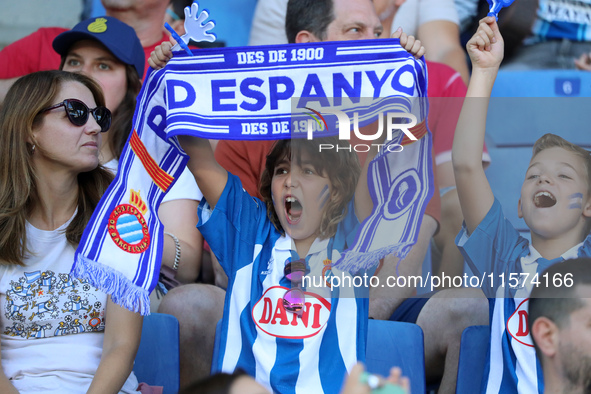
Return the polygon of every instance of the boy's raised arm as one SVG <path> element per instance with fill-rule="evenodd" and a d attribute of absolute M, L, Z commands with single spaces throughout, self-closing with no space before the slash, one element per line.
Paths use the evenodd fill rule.
<path fill-rule="evenodd" d="M 473 69 L 467 93 L 458 122 L 454 137 L 452 152 L 452 159 L 458 194 L 462 211 L 468 232 L 472 232 L 484 218 L 492 205 L 494 198 L 482 166 L 482 154 L 484 141 L 487 111 L 492 88 L 501 62 L 503 58 L 504 46 L 503 40 L 494 17 L 486 17 L 480 21 L 478 30 L 466 45 L 473 65 Z"/>
<path fill-rule="evenodd" d="M 198 185 L 210 207 L 215 207 L 225 187 L 228 178 L 228 174 L 226 170 L 218 164 L 214 157 L 214 153 L 209 140 L 191 136 L 179 135 L 178 139 L 183 149 L 190 157 L 187 166 L 194 176 Z"/>

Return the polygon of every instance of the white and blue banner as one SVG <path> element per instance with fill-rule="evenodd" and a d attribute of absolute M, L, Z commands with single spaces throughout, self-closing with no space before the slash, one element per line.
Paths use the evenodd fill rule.
<path fill-rule="evenodd" d="M 416 239 L 422 213 L 432 193 L 431 140 L 426 126 L 427 102 L 413 98 L 427 96 L 426 69 L 423 61 L 417 61 L 401 47 L 397 39 L 374 40 L 195 50 L 193 57 L 179 51 L 163 70 L 149 72 L 139 96 L 132 131 L 119 163 L 119 172 L 95 211 L 78 248 L 73 272 L 111 295 L 113 301 L 131 310 L 149 314 L 149 294 L 157 283 L 162 251 L 162 227 L 156 213 L 161 200 L 185 167 L 187 160 L 174 135 L 191 135 L 212 139 L 279 139 L 308 136 L 308 129 L 300 128 L 302 113 L 340 111 L 353 120 L 356 111 L 359 126 L 372 123 L 379 112 L 395 111 L 399 118 L 402 108 L 417 119 L 409 128 L 415 139 L 400 130 L 393 131 L 391 144 L 403 145 L 404 151 L 383 149 L 370 168 L 369 183 L 374 204 L 374 213 L 364 224 L 355 245 L 340 266 L 352 269 L 376 264 L 378 259 L 391 252 L 403 257 Z M 337 134 L 341 120 L 334 116 L 325 116 L 326 128 L 313 135 Z M 384 98 L 382 106 L 368 105 L 359 101 L 359 97 Z"/>

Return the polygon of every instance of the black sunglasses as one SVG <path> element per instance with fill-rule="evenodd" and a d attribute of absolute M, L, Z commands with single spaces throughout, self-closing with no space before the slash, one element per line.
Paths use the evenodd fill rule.
<path fill-rule="evenodd" d="M 90 110 L 85 103 L 76 99 L 65 99 L 64 101 L 42 110 L 41 113 L 64 106 L 69 121 L 76 126 L 82 126 L 87 123 L 89 114 L 90 112 L 101 129 L 100 132 L 105 132 L 110 128 L 112 116 L 110 110 L 105 107 L 100 106 Z"/>

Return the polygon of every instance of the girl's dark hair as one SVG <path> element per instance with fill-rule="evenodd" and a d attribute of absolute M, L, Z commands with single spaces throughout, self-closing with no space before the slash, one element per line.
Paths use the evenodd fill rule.
<path fill-rule="evenodd" d="M 30 141 L 34 140 L 33 133 L 34 128 L 42 124 L 45 118 L 43 110 L 55 103 L 55 99 L 61 87 L 68 82 L 79 82 L 91 91 L 97 106 L 104 106 L 105 102 L 101 88 L 95 81 L 86 76 L 63 71 L 52 70 L 33 73 L 18 79 L 8 92 L 0 113 L 0 259 L 3 264 L 22 265 L 26 254 L 26 217 L 39 201 L 37 186 L 37 177 L 32 160 L 33 150 Z M 83 231 L 102 195 L 113 179 L 113 174 L 99 166 L 91 171 L 78 174 L 78 194 L 77 213 L 66 229 L 66 239 L 73 245 L 79 244 Z M 43 146 L 37 146 L 36 151 L 42 150 Z"/>
<path fill-rule="evenodd" d="M 126 142 L 132 129 L 133 116 L 135 111 L 137 96 L 141 88 L 141 80 L 134 66 L 127 64 L 125 66 L 126 71 L 127 87 L 126 93 L 119 107 L 114 110 L 112 124 L 109 132 L 111 134 L 109 141 L 109 148 L 113 153 L 115 158 L 119 159 Z"/>
<path fill-rule="evenodd" d="M 347 214 L 347 205 L 352 200 L 361 172 L 361 167 L 357 155 L 346 140 L 339 140 L 336 136 L 312 140 L 302 139 L 280 140 L 275 143 L 267 157 L 265 168 L 261 177 L 260 192 L 267 209 L 267 215 L 277 230 L 284 234 L 285 232 L 280 223 L 274 208 L 271 190 L 271 184 L 275 168 L 279 162 L 285 159 L 290 162 L 300 165 L 304 151 L 312 162 L 316 172 L 327 177 L 331 185 L 331 194 L 325 206 L 322 216 L 319 232 L 319 237 L 323 239 L 335 236 L 338 225 Z M 320 151 L 320 144 L 330 144 L 334 147 L 339 146 L 339 150 L 332 149 Z"/>

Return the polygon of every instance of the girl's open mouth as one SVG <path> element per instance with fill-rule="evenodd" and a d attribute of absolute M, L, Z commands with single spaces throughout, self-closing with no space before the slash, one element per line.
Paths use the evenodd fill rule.
<path fill-rule="evenodd" d="M 285 209 L 287 220 L 289 225 L 297 224 L 300 219 L 302 214 L 303 208 L 301 204 L 298 199 L 292 196 L 287 196 L 285 199 Z"/>

